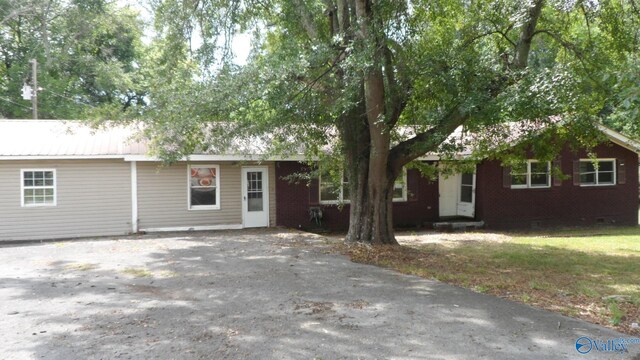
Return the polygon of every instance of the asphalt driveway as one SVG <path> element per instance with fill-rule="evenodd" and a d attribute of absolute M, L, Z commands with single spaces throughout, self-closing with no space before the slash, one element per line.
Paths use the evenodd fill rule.
<path fill-rule="evenodd" d="M 0 359 L 425 359 L 619 359 L 640 358 L 640 344 L 627 346 L 628 353 L 600 352 L 596 348 L 584 356 L 576 351 L 576 340 L 581 337 L 604 340 L 629 337 L 607 329 L 483 294 L 366 265 L 351 263 L 347 258 L 325 253 L 321 238 L 314 235 L 278 230 L 260 230 L 169 235 L 0 246 Z"/>

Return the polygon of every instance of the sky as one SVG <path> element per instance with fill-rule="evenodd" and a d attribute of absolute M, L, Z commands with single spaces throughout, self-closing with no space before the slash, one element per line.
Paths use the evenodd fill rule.
<path fill-rule="evenodd" d="M 149 43 L 155 35 L 153 27 L 153 12 L 148 0 L 117 0 L 117 4 L 122 7 L 126 6 L 130 6 L 139 10 L 142 18 L 146 22 L 145 39 L 142 40 Z M 236 35 L 232 43 L 232 50 L 235 56 L 235 62 L 240 65 L 245 64 L 250 51 L 251 34 L 240 34 Z M 191 45 L 193 49 L 197 49 L 202 43 L 200 36 L 196 32 L 192 39 Z"/>

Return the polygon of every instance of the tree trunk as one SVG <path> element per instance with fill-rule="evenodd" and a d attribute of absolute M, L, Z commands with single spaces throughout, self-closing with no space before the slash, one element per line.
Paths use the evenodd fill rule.
<path fill-rule="evenodd" d="M 345 146 L 350 188 L 350 223 L 347 241 L 367 242 L 373 244 L 397 244 L 393 231 L 392 208 L 393 187 L 396 175 L 394 171 L 389 171 L 390 133 L 388 126 L 388 119 L 385 119 L 385 99 L 386 91 L 382 69 L 384 62 L 384 41 L 378 32 L 370 30 L 375 21 L 370 0 L 355 0 L 355 14 L 359 22 L 359 31 L 356 35 L 371 46 L 372 65 L 365 72 L 361 89 L 361 100 L 359 108 L 363 110 L 352 120 L 356 126 L 348 126 L 348 131 L 354 131 L 345 137 L 347 141 L 359 141 L 357 146 Z"/>
<path fill-rule="evenodd" d="M 339 122 L 344 154 L 346 159 L 345 170 L 348 180 L 348 185 L 350 204 L 350 216 L 349 229 L 346 240 L 350 242 L 363 242 L 377 244 L 397 244 L 393 234 L 392 217 L 392 206 L 393 188 L 395 177 L 394 172 L 387 170 L 387 164 L 380 162 L 378 157 L 372 151 L 372 133 L 369 128 L 364 101 L 361 101 L 356 107 Z M 362 88 L 362 95 L 364 95 L 364 88 Z M 383 170 L 379 170 L 382 166 Z"/>
<path fill-rule="evenodd" d="M 393 191 L 395 178 L 386 171 L 378 171 L 376 166 L 371 166 L 375 161 L 367 161 L 361 158 L 356 166 L 348 166 L 350 199 L 350 211 L 349 230 L 346 238 L 347 242 L 363 242 L 378 245 L 387 244 L 398 245 L 394 235 L 392 209 Z"/>
<path fill-rule="evenodd" d="M 347 242 L 364 242 L 374 244 L 397 244 L 393 230 L 392 205 L 394 181 L 399 172 L 389 167 L 390 143 L 389 132 L 383 129 L 384 123 L 372 120 L 379 117 L 383 108 L 381 73 L 374 72 L 371 77 L 364 81 L 361 90 L 362 102 L 341 120 L 341 131 L 343 150 L 346 160 L 346 172 L 349 186 L 350 214 L 349 230 L 347 236 Z"/>

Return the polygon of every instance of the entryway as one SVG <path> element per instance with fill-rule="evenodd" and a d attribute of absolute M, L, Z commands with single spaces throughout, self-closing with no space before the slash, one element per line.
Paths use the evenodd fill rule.
<path fill-rule="evenodd" d="M 458 174 L 452 174 L 447 176 L 443 175 L 439 177 L 439 214 L 440 218 L 454 217 L 458 216 L 470 218 L 475 218 L 475 197 L 476 173 L 460 173 Z"/>
<path fill-rule="evenodd" d="M 243 228 L 258 227 L 269 227 L 269 219 L 268 168 L 264 167 L 242 167 L 242 204 Z"/>

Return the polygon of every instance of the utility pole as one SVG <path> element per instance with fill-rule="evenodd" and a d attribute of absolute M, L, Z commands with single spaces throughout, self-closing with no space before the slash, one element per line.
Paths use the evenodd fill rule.
<path fill-rule="evenodd" d="M 33 59 L 30 61 L 32 65 L 32 104 L 33 120 L 38 119 L 38 108 L 37 96 L 38 92 L 37 75 L 37 59 Z"/>

